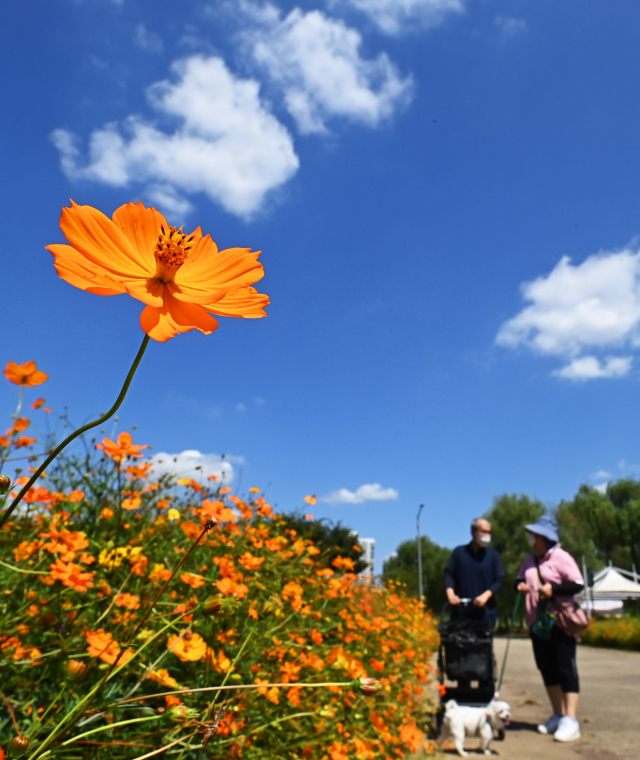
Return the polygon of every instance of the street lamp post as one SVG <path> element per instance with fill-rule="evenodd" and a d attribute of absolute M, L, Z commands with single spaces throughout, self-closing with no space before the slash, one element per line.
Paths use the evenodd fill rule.
<path fill-rule="evenodd" d="M 423 602 L 423 584 L 422 561 L 421 541 L 420 526 L 420 520 L 421 512 L 425 504 L 421 504 L 418 511 L 417 518 L 417 542 L 418 558 L 419 590 L 419 601 Z"/>

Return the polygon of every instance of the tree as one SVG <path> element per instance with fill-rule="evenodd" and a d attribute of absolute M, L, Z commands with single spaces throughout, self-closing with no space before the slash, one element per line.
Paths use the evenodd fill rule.
<path fill-rule="evenodd" d="M 588 569 L 594 572 L 610 562 L 617 566 L 630 569 L 633 565 L 640 566 L 640 482 L 632 479 L 622 479 L 608 485 L 605 495 L 584 484 L 571 502 L 562 502 L 556 512 L 561 531 L 560 536 L 564 547 L 577 558 L 585 556 Z"/>
<path fill-rule="evenodd" d="M 318 558 L 330 568 L 333 560 L 340 556 L 354 561 L 354 573 L 361 573 L 367 566 L 362 557 L 362 551 L 357 542 L 357 535 L 349 528 L 339 522 L 335 523 L 325 518 L 318 520 L 308 520 L 298 513 L 290 513 L 282 516 L 287 530 L 295 530 L 298 536 L 312 541 L 316 547 L 322 551 L 322 555 Z"/>
<path fill-rule="evenodd" d="M 443 576 L 446 563 L 451 553 L 450 549 L 438 545 L 425 536 L 421 536 L 423 584 L 426 605 L 438 615 L 446 599 Z M 417 598 L 419 591 L 418 563 L 417 554 L 417 540 L 409 540 L 400 544 L 397 550 L 397 554 L 385 561 L 382 576 L 383 582 L 391 581 L 406 584 L 406 593 Z"/>
<path fill-rule="evenodd" d="M 531 553 L 527 540 L 525 525 L 534 523 L 545 513 L 545 507 L 539 500 L 530 498 L 525 495 L 511 495 L 505 494 L 496 498 L 492 507 L 483 516 L 492 523 L 492 547 L 500 553 L 505 568 L 506 578 L 504 587 L 497 595 L 498 616 L 501 623 L 506 626 L 510 623 L 517 593 L 514 584 L 519 569 L 525 557 Z M 524 610 L 521 603 L 519 617 L 522 621 Z"/>

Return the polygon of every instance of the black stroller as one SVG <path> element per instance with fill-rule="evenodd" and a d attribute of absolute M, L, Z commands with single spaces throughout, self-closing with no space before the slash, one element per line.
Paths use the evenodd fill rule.
<path fill-rule="evenodd" d="M 438 728 L 441 727 L 444 714 L 444 707 L 449 700 L 455 700 L 458 704 L 479 707 L 486 707 L 495 696 L 496 686 L 496 663 L 493 648 L 493 631 L 485 614 L 482 618 L 449 617 L 450 606 L 447 602 L 444 607 L 438 629 L 441 639 L 438 656 L 438 664 L 440 691 L 440 709 L 438 713 Z M 460 599 L 463 610 L 471 604 L 472 599 Z M 455 686 L 445 685 L 445 680 L 457 682 Z M 503 732 L 498 738 L 503 739 Z"/>

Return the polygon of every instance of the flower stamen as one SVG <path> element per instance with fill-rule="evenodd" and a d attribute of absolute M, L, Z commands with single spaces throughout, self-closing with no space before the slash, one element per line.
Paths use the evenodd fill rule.
<path fill-rule="evenodd" d="M 188 238 L 186 234 L 182 232 L 182 225 L 179 229 L 170 225 L 168 235 L 164 226 L 160 226 L 161 233 L 158 237 L 154 252 L 157 264 L 155 278 L 164 283 L 172 282 L 178 269 L 182 266 L 188 257 L 188 253 L 191 248 L 190 244 L 193 240 L 193 235 Z"/>

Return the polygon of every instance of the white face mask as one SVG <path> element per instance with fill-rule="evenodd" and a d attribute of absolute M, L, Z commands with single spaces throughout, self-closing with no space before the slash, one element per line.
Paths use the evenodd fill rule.
<path fill-rule="evenodd" d="M 528 532 L 527 535 L 527 540 L 529 547 L 533 547 L 536 541 L 536 538 L 534 534 Z"/>
<path fill-rule="evenodd" d="M 482 536 L 477 536 L 477 540 L 479 544 L 483 547 L 484 547 L 488 546 L 491 541 L 491 535 L 480 535 Z"/>

